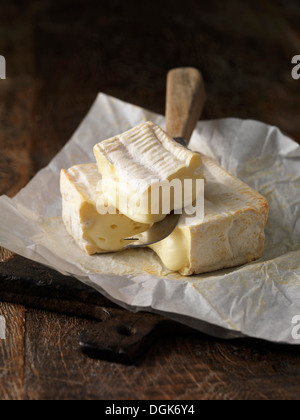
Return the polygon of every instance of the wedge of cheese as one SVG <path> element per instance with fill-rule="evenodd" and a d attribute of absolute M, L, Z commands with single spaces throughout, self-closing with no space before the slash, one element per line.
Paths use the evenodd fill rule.
<path fill-rule="evenodd" d="M 130 219 L 115 209 L 114 214 L 108 212 L 101 214 L 97 213 L 96 202 L 100 195 L 105 203 L 105 198 L 99 189 L 101 184 L 101 178 L 96 163 L 75 166 L 67 170 L 62 170 L 60 182 L 63 209 L 62 213 L 63 221 L 69 234 L 71 235 L 82 250 L 91 255 L 97 253 L 102 253 L 122 250 L 129 243 L 123 239 L 138 233 L 141 233 L 150 228 L 149 224 L 141 224 Z"/>
<path fill-rule="evenodd" d="M 222 168 L 206 157 L 202 155 L 204 171 L 204 175 L 206 179 L 205 194 L 205 215 L 204 220 L 197 220 L 197 217 L 182 215 L 179 224 L 174 232 L 166 239 L 151 246 L 161 259 L 165 266 L 171 270 L 178 271 L 185 276 L 204 273 L 226 268 L 238 266 L 260 258 L 263 252 L 265 236 L 264 230 L 268 217 L 269 207 L 266 199 L 239 180 L 230 175 Z"/>
<path fill-rule="evenodd" d="M 111 204 L 115 205 L 121 212 L 137 222 L 146 223 L 154 223 L 164 219 L 167 214 L 174 209 L 181 209 L 193 203 L 198 194 L 197 185 L 192 183 L 198 179 L 203 179 L 201 155 L 194 153 L 177 143 L 171 138 L 159 127 L 151 122 L 146 122 L 122 134 L 99 143 L 94 148 L 94 152 L 103 181 L 103 189 L 108 196 Z M 180 194 L 174 194 L 174 189 L 170 188 L 168 203 L 162 203 L 162 199 L 167 196 L 161 193 L 161 185 L 162 187 L 175 180 L 180 182 Z M 191 181 L 188 188 L 185 180 Z"/>

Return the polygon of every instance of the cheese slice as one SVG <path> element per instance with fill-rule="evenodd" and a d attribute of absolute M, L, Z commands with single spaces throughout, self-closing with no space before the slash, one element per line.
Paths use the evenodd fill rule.
<path fill-rule="evenodd" d="M 202 155 L 204 171 L 204 175 L 206 179 L 205 194 L 205 215 L 203 220 L 183 214 L 175 231 L 166 239 L 151 246 L 161 259 L 165 266 L 173 271 L 177 271 L 186 276 L 203 273 L 236 266 L 248 263 L 261 257 L 263 252 L 265 237 L 264 230 L 268 217 L 269 207 L 266 199 L 239 180 L 230 175 L 226 171 L 211 160 Z"/>
<path fill-rule="evenodd" d="M 62 170 L 60 183 L 61 189 L 63 210 L 62 213 L 63 221 L 67 230 L 82 250 L 91 255 L 97 253 L 102 253 L 122 250 L 129 243 L 123 239 L 148 230 L 150 225 L 136 222 L 130 219 L 115 209 L 114 214 L 98 214 L 96 207 L 96 202 L 100 195 L 105 203 L 105 197 L 99 190 L 99 181 L 101 184 L 101 177 L 98 171 L 96 164 L 85 164 L 72 167 L 68 170 Z"/>
<path fill-rule="evenodd" d="M 135 221 L 143 223 L 154 223 L 164 219 L 173 209 L 181 209 L 192 204 L 199 192 L 194 181 L 204 178 L 201 170 L 202 160 L 200 155 L 190 151 L 170 138 L 160 127 L 151 122 L 146 122 L 122 134 L 101 142 L 94 147 L 94 152 L 103 181 L 103 188 L 109 198 L 111 204 L 115 205 L 120 211 Z M 173 180 L 180 181 L 180 192 L 177 196 L 171 187 L 167 203 L 162 204 L 162 191 L 161 186 L 168 187 Z M 183 180 L 190 180 L 189 191 L 187 185 Z"/>

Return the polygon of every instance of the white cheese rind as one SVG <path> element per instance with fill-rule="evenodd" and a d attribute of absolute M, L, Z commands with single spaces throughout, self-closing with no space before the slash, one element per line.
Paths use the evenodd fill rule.
<path fill-rule="evenodd" d="M 62 211 L 62 218 L 68 232 L 82 250 L 90 255 L 97 253 L 103 253 L 123 250 L 128 243 L 124 238 L 143 232 L 148 229 L 151 225 L 140 224 L 130 219 L 116 210 L 114 214 L 98 214 L 96 207 L 96 201 L 100 194 L 97 188 L 102 180 L 95 163 L 75 166 L 67 170 L 62 170 L 60 183 L 61 189 L 63 210 Z"/>
<path fill-rule="evenodd" d="M 204 174 L 206 179 L 205 196 L 205 216 L 203 221 L 183 215 L 177 228 L 168 238 L 151 246 L 161 259 L 167 268 L 174 271 L 178 271 L 185 276 L 193 275 L 241 265 L 260 258 L 263 252 L 265 237 L 264 230 L 268 217 L 269 207 L 266 199 L 242 182 L 228 174 L 225 170 L 203 155 Z"/>
<path fill-rule="evenodd" d="M 201 170 L 202 160 L 198 153 L 194 153 L 177 143 L 171 138 L 159 127 L 151 122 L 146 122 L 122 134 L 95 145 L 94 152 L 103 181 L 105 187 L 111 203 L 116 204 L 120 211 L 134 220 L 144 223 L 154 223 L 163 219 L 167 215 L 162 212 L 153 213 L 151 209 L 151 191 L 157 189 L 158 184 L 176 179 L 183 181 L 187 179 L 194 180 L 204 178 Z M 176 208 L 182 208 L 191 204 L 196 199 L 196 190 L 184 203 L 180 202 L 180 207 L 177 207 L 178 203 L 171 194 L 170 211 Z M 131 205 L 139 202 L 139 207 Z M 112 196 L 112 192 L 117 193 Z"/>

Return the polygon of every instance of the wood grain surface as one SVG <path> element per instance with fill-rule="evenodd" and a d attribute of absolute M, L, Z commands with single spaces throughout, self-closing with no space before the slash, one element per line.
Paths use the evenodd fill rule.
<path fill-rule="evenodd" d="M 206 102 L 206 92 L 203 78 L 198 69 L 185 67 L 173 69 L 168 72 L 166 84 L 167 84 L 166 103 L 165 118 L 166 116 L 166 132 L 172 137 L 177 139 L 182 138 L 189 142 L 197 124 L 202 115 L 203 110 Z"/>
<path fill-rule="evenodd" d="M 15 195 L 65 144 L 89 109 L 99 91 L 164 114 L 166 74 L 171 67 L 192 66 L 201 69 L 206 83 L 208 99 L 203 118 L 235 117 L 257 119 L 277 126 L 300 142 L 300 82 L 291 79 L 292 57 L 300 52 L 300 4 L 295 0 L 244 0 L 212 1 L 192 0 L 172 0 L 144 2 L 134 0 L 101 2 L 94 0 L 31 0 L 2 0 L 0 19 L 0 52 L 7 60 L 7 80 L 0 80 L 0 194 Z M 82 329 L 89 323 L 87 319 L 53 313 L 13 304 L 0 303 L 0 314 L 7 319 L 7 339 L 0 342 L 0 399 L 214 399 L 300 399 L 300 355 L 298 347 L 281 346 L 249 339 L 226 342 L 203 335 L 196 336 L 182 335 L 160 338 L 146 355 L 131 367 L 90 359 L 78 350 L 78 340 Z M 8 251 L 0 250 L 0 260 L 4 261 L 11 257 Z"/>

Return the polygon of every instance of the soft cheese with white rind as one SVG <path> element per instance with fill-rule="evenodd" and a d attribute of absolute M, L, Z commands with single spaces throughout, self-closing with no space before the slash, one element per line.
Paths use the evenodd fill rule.
<path fill-rule="evenodd" d="M 63 209 L 62 213 L 63 221 L 69 234 L 73 237 L 76 242 L 81 249 L 90 255 L 97 253 L 103 253 L 122 250 L 129 243 L 124 238 L 146 231 L 151 225 L 141 224 L 130 219 L 115 209 L 115 214 L 98 214 L 96 207 L 96 203 L 97 199 L 102 193 L 98 191 L 99 185 L 101 178 L 96 164 L 84 164 L 75 166 L 67 170 L 62 170 L 60 184 Z"/>
<path fill-rule="evenodd" d="M 116 205 L 122 213 L 139 222 L 146 223 L 154 223 L 164 219 L 167 214 L 174 209 L 180 209 L 193 203 L 197 195 L 197 190 L 194 186 L 189 192 L 182 191 L 177 202 L 171 190 L 169 212 L 165 214 L 160 207 L 158 212 L 153 212 L 153 191 L 158 188 L 159 184 L 167 181 L 180 180 L 183 189 L 185 188 L 184 179 L 193 181 L 204 178 L 201 170 L 202 160 L 200 154 L 192 152 L 176 142 L 171 138 L 159 127 L 151 122 L 146 122 L 122 134 L 97 144 L 94 148 L 94 152 L 103 181 L 103 185 L 112 203 Z M 181 196 L 185 198 L 184 203 Z"/>
<path fill-rule="evenodd" d="M 183 215 L 175 231 L 168 238 L 150 247 L 158 254 L 166 267 L 173 271 L 178 271 L 185 276 L 210 272 L 221 269 L 238 266 L 252 261 L 261 258 L 264 248 L 265 235 L 264 230 L 268 217 L 269 207 L 266 199 L 241 181 L 235 178 L 214 162 L 202 155 L 204 174 L 206 180 L 205 193 L 205 216 L 203 221 L 196 218 Z"/>

